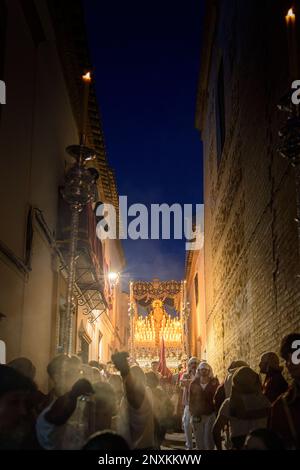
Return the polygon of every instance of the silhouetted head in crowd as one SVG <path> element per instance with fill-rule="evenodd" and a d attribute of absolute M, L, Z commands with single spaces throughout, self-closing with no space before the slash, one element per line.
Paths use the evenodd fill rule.
<path fill-rule="evenodd" d="M 154 373 L 158 373 L 158 371 L 159 361 L 152 361 L 151 364 L 151 369 Z"/>
<path fill-rule="evenodd" d="M 130 450 L 128 445 L 123 437 L 112 431 L 107 430 L 105 431 L 97 432 L 90 437 L 84 446 L 82 450 L 106 451 L 116 451 L 116 450 L 121 452 Z"/>
<path fill-rule="evenodd" d="M 47 367 L 47 371 L 53 383 L 54 387 L 55 395 L 60 396 L 70 391 L 72 387 L 78 379 L 83 378 L 82 371 L 82 363 L 79 357 L 74 355 L 70 356 L 65 354 L 61 354 L 54 357 Z"/>
<path fill-rule="evenodd" d="M 36 369 L 32 362 L 28 359 L 24 357 L 20 357 L 22 358 L 17 358 L 11 361 L 7 364 L 10 368 L 11 367 L 30 379 L 34 380 L 36 373 Z"/>
<path fill-rule="evenodd" d="M 195 357 L 191 357 L 188 362 L 188 372 L 193 372 L 191 373 L 196 374 L 197 367 L 199 363 L 199 360 Z"/>
<path fill-rule="evenodd" d="M 300 333 L 294 333 L 288 335 L 284 337 L 281 343 L 280 353 L 281 357 L 285 360 L 286 366 L 292 378 L 298 382 L 300 381 Z"/>
<path fill-rule="evenodd" d="M 232 381 L 234 373 L 238 368 L 243 367 L 249 367 L 247 363 L 243 361 L 239 360 L 235 360 L 230 363 L 230 364 L 227 370 L 228 372 L 225 379 L 224 384 L 224 388 L 226 399 L 227 397 L 228 399 L 231 394 L 232 388 Z"/>
<path fill-rule="evenodd" d="M 36 392 L 36 387 L 31 379 L 20 373 L 16 370 L 10 367 L 0 364 L 0 448 L 18 448 L 18 444 L 20 444 L 28 431 L 30 427 L 31 418 L 30 413 L 30 399 L 32 394 Z"/>
<path fill-rule="evenodd" d="M 236 393 L 244 395 L 261 393 L 261 385 L 260 381 L 259 376 L 256 372 L 249 367 L 242 367 L 235 370 L 233 377 L 233 388 Z"/>
<path fill-rule="evenodd" d="M 81 374 L 81 378 L 85 378 L 87 380 L 91 383 L 93 382 L 94 375 L 93 373 L 93 369 L 90 365 L 86 364 L 82 364 L 81 369 L 82 370 Z"/>
<path fill-rule="evenodd" d="M 260 417 L 266 419 L 271 405 L 269 401 L 263 394 L 259 375 L 249 367 L 241 367 L 235 370 L 232 379 L 232 386 L 230 398 L 230 410 L 231 416 L 241 419 L 251 419 L 251 409 L 260 415 Z"/>
<path fill-rule="evenodd" d="M 116 396 L 112 386 L 107 383 L 99 383 L 92 385 L 95 393 L 95 429 L 100 430 L 110 429 L 112 425 L 112 419 L 116 414 L 117 410 L 116 403 Z"/>
<path fill-rule="evenodd" d="M 184 357 L 181 361 L 182 369 L 184 372 L 187 368 L 187 364 L 188 362 L 187 358 Z"/>
<path fill-rule="evenodd" d="M 154 389 L 159 386 L 159 380 L 157 376 L 154 372 L 150 371 L 145 374 L 146 378 L 146 383 L 149 388 Z"/>
<path fill-rule="evenodd" d="M 235 360 L 231 362 L 228 368 L 228 372 L 231 372 L 238 368 L 243 367 L 249 367 L 249 366 L 245 361 L 239 360 Z"/>
<path fill-rule="evenodd" d="M 273 431 L 263 428 L 265 429 L 258 429 L 250 432 L 246 438 L 244 448 L 242 449 L 251 451 L 256 450 L 272 450 L 270 451 L 279 450 L 285 450 L 284 445 L 280 438 Z"/>
<path fill-rule="evenodd" d="M 261 356 L 259 366 L 260 372 L 263 374 L 267 374 L 273 371 L 280 371 L 281 369 L 279 361 L 279 358 L 277 354 L 273 352 L 266 352 Z"/>
<path fill-rule="evenodd" d="M 242 367 L 235 370 L 232 380 L 232 386 L 230 398 L 230 410 L 231 416 L 241 419 L 251 419 L 255 417 L 263 418 L 267 418 L 271 404 L 267 398 L 263 394 L 259 375 L 249 367 Z"/>
<path fill-rule="evenodd" d="M 101 382 L 102 382 L 102 377 L 99 369 L 95 367 L 92 367 L 92 382 L 90 383 L 95 384 Z"/>
<path fill-rule="evenodd" d="M 88 365 L 92 367 L 94 367 L 99 368 L 99 364 L 98 361 L 94 360 L 90 360 L 92 361 L 89 361 Z"/>
<path fill-rule="evenodd" d="M 213 376 L 213 374 L 211 366 L 205 361 L 201 361 L 197 368 L 197 377 L 200 377 L 201 380 L 206 381 L 210 380 Z"/>

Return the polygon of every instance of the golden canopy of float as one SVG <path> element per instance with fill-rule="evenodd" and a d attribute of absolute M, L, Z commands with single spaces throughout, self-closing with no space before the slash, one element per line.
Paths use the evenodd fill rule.
<path fill-rule="evenodd" d="M 165 347 L 166 360 L 168 367 L 175 368 L 186 353 L 186 333 L 184 312 L 185 310 L 185 286 L 184 282 L 178 281 L 166 281 L 160 282 L 157 278 L 150 282 L 138 281 L 130 283 L 130 293 L 131 341 L 131 354 L 141 367 L 148 368 L 153 360 L 159 360 L 160 349 L 163 338 Z M 146 315 L 139 315 L 139 305 L 146 306 L 149 313 Z M 164 307 L 168 305 L 171 306 L 175 315 L 170 315 Z"/>
<path fill-rule="evenodd" d="M 182 326 L 179 318 L 173 318 L 169 315 L 167 313 L 163 307 L 163 302 L 157 299 L 152 302 L 152 310 L 148 317 L 139 316 L 136 320 L 134 338 L 135 346 L 141 348 L 148 348 L 154 347 L 158 348 L 161 342 L 162 338 L 164 338 L 165 346 L 171 348 L 180 348 L 182 344 Z"/>

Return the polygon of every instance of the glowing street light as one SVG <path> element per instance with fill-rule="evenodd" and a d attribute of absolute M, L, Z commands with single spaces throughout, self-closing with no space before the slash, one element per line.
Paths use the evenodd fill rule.
<path fill-rule="evenodd" d="M 108 279 L 110 283 L 111 286 L 114 287 L 116 286 L 119 280 L 120 276 L 120 274 L 115 272 L 109 272 L 108 275 Z"/>

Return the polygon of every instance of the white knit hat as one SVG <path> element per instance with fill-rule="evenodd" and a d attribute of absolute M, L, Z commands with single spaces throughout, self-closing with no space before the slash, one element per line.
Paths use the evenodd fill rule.
<path fill-rule="evenodd" d="M 191 365 L 193 363 L 197 363 L 198 365 L 199 361 L 196 357 L 191 357 L 188 362 L 188 365 Z"/>

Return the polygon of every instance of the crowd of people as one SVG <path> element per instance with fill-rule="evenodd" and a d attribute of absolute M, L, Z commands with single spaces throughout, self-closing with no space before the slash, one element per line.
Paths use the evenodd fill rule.
<path fill-rule="evenodd" d="M 207 361 L 193 357 L 183 362 L 174 376 L 162 377 L 157 370 L 158 363 L 153 362 L 150 370 L 145 372 L 135 363 L 131 363 L 128 353 L 118 352 L 112 355 L 110 368 L 95 361 L 84 365 L 78 356 L 59 355 L 53 358 L 47 368 L 51 389 L 47 395 L 38 390 L 34 380 L 36 371 L 31 361 L 25 358 L 19 358 L 5 365 L 0 365 L 0 449 L 80 450 L 119 451 L 136 449 L 149 450 L 161 449 L 167 432 L 184 432 L 186 450 L 279 450 L 300 449 L 300 365 L 294 359 L 294 342 L 300 340 L 300 333 L 287 335 L 282 341 L 280 353 L 287 369 L 284 373 L 278 355 L 273 352 L 262 354 L 258 373 L 242 360 L 231 361 L 224 381 L 220 383 Z"/>

